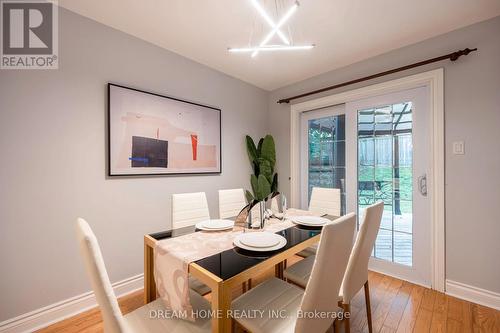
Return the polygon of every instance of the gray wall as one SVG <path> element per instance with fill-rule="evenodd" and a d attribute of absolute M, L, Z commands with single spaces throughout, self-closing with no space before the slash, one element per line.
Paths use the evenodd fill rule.
<path fill-rule="evenodd" d="M 445 78 L 446 210 L 446 278 L 496 292 L 500 292 L 500 268 L 498 256 L 500 252 L 500 226 L 498 214 L 498 206 L 500 202 L 500 102 L 500 16 L 493 19 L 458 30 L 339 69 L 303 81 L 272 92 L 269 98 L 269 128 L 276 140 L 281 189 L 289 194 L 290 184 L 287 180 L 290 175 L 290 122 L 289 105 L 276 105 L 278 99 L 364 76 L 468 47 L 478 47 L 479 52 L 460 59 L 456 63 L 442 62 L 341 89 L 322 95 L 326 95 L 441 67 L 445 68 Z M 464 140 L 466 153 L 463 157 L 451 154 L 452 141 Z"/>
<path fill-rule="evenodd" d="M 261 136 L 269 130 L 275 137 L 278 147 L 278 168 L 282 189 L 289 193 L 289 106 L 276 104 L 277 99 L 467 47 L 478 47 L 480 52 L 461 59 L 456 63 L 442 63 L 384 78 L 385 80 L 445 66 L 446 150 L 446 186 L 447 278 L 500 293 L 500 269 L 498 263 L 500 226 L 495 208 L 500 201 L 500 156 L 497 144 L 500 140 L 500 38 L 500 17 L 370 59 L 269 93 L 145 42 L 62 9 L 60 13 L 60 69 L 53 71 L 0 71 L 0 149 L 2 153 L 2 168 L 0 174 L 0 262 L 2 268 L 0 282 L 0 321 L 7 319 L 90 290 L 77 249 L 74 232 L 74 220 L 80 215 L 90 222 L 99 238 L 112 282 L 142 273 L 142 236 L 146 233 L 168 228 L 170 224 L 170 195 L 176 192 L 207 191 L 211 214 L 217 216 L 217 188 L 248 187 L 249 168 L 243 140 L 244 135 Z M 223 146 L 223 174 L 219 176 L 162 177 L 123 179 L 105 179 L 105 84 L 110 81 L 212 105 L 222 108 Z M 466 156 L 451 156 L 451 142 L 463 139 L 466 143 Z"/>
<path fill-rule="evenodd" d="M 1 267 L 0 290 L 0 321 L 77 295 L 91 289 L 77 250 L 74 227 L 75 219 L 80 215 L 88 220 L 100 241 L 112 283 L 143 272 L 143 255 L 142 238 L 143 234 L 170 228 L 170 194 L 178 192 L 207 191 L 211 214 L 217 216 L 217 189 L 249 186 L 248 181 L 250 169 L 244 143 L 244 135 L 263 136 L 266 132 L 267 108 L 267 92 L 143 41 L 60 8 L 60 69 L 43 71 L 0 71 L 0 150 L 3 154 L 0 176 L 0 259 Z M 105 139 L 106 85 L 109 81 L 220 107 L 222 111 L 223 155 L 223 174 L 213 176 L 160 177 L 125 179 L 105 179 Z"/>

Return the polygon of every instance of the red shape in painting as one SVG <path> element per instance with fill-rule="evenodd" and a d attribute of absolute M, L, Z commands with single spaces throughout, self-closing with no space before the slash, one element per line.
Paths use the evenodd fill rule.
<path fill-rule="evenodd" d="M 197 160 L 197 154 L 198 138 L 196 134 L 191 134 L 192 152 L 192 154 L 193 160 Z"/>

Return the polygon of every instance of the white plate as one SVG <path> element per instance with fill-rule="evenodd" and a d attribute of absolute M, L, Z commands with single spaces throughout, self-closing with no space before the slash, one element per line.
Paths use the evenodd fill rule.
<path fill-rule="evenodd" d="M 243 244 L 250 247 L 259 247 L 257 248 L 271 247 L 275 246 L 280 243 L 281 239 L 279 235 L 273 233 L 267 232 L 252 232 L 243 234 L 238 237 L 239 241 Z"/>
<path fill-rule="evenodd" d="M 322 226 L 331 221 L 327 218 L 315 216 L 293 216 L 295 217 L 290 217 L 290 218 L 293 222 L 301 225 L 310 226 Z"/>
<path fill-rule="evenodd" d="M 202 226 L 208 229 L 217 229 L 233 227 L 234 225 L 234 221 L 226 219 L 214 219 L 210 220 L 202 221 Z"/>
<path fill-rule="evenodd" d="M 212 231 L 217 231 L 230 229 L 234 227 L 234 221 L 228 220 L 219 219 L 215 220 L 208 220 L 200 222 L 196 224 L 196 228 L 201 230 Z"/>
<path fill-rule="evenodd" d="M 282 236 L 275 234 L 264 232 L 254 232 L 242 234 L 235 238 L 233 242 L 235 246 L 246 250 L 253 251 L 264 252 L 277 250 L 282 248 L 287 244 L 287 240 Z M 255 236 L 249 236 L 252 235 L 264 235 L 263 237 Z M 270 246 L 262 246 L 266 244 L 275 244 Z M 267 236 L 266 234 L 274 235 L 272 236 Z M 256 239 L 256 243 L 252 242 Z M 242 237 L 244 242 L 241 241 Z"/>

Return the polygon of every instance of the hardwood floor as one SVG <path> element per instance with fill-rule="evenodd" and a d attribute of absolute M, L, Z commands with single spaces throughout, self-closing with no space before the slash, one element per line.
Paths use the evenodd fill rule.
<path fill-rule="evenodd" d="M 382 333 L 409 332 L 471 332 L 500 333 L 500 311 L 458 299 L 414 284 L 370 271 L 369 275 L 373 331 Z M 37 332 L 44 333 L 63 332 L 67 333 L 84 332 L 103 332 L 101 316 L 98 309 L 93 309 L 40 330 Z M 363 289 L 354 298 L 351 305 L 351 332 L 368 332 L 367 319 Z M 118 301 L 124 314 L 142 306 L 142 290 L 123 297 Z M 275 273 L 270 271 L 254 279 L 254 286 Z M 241 293 L 241 289 L 235 289 L 233 293 L 235 297 Z M 300 259 L 294 259 L 290 264 Z M 210 295 L 206 295 L 207 299 L 210 299 Z"/>

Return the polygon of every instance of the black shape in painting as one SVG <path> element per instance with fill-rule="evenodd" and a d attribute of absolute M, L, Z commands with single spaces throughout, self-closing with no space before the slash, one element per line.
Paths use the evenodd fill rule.
<path fill-rule="evenodd" d="M 168 141 L 151 138 L 136 136 L 132 136 L 132 156 L 129 158 L 131 162 L 131 167 L 147 167 L 154 168 L 152 167 L 168 168 Z"/>

